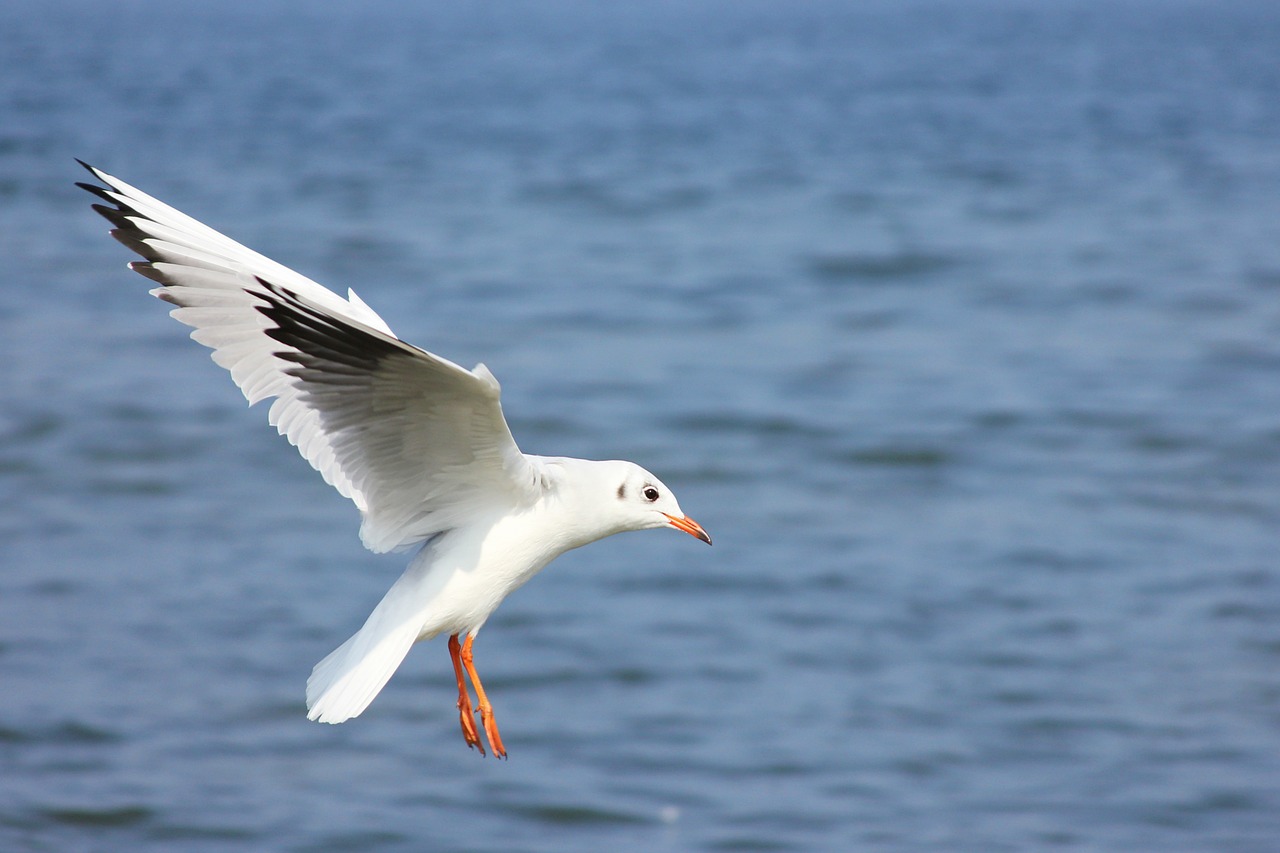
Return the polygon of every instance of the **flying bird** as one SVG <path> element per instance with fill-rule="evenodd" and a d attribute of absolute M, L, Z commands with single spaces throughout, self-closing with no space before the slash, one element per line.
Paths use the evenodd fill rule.
<path fill-rule="evenodd" d="M 190 337 L 213 350 L 212 360 L 227 370 L 251 405 L 272 397 L 267 419 L 336 490 L 354 503 L 362 515 L 361 540 L 373 552 L 418 548 L 410 563 L 358 632 L 314 667 L 306 686 L 309 719 L 338 724 L 362 713 L 387 683 L 415 642 L 446 634 L 458 691 L 457 707 L 465 743 L 483 753 L 475 712 L 494 756 L 507 757 L 493 711 L 473 661 L 473 640 L 502 601 L 560 554 L 622 531 L 671 527 L 711 543 L 710 536 L 682 511 L 674 495 L 658 478 L 634 463 L 526 455 L 518 449 L 502 412 L 499 383 L 483 363 L 470 370 L 398 339 L 384 320 L 349 289 L 346 298 L 236 242 L 105 172 L 79 161 L 101 184 L 78 183 L 101 201 L 92 207 L 112 224 L 111 236 L 144 258 L 128 266 L 159 285 L 149 293 L 175 306 L 170 315 L 194 329 Z M 467 685 L 468 679 L 477 697 L 474 711 Z"/>

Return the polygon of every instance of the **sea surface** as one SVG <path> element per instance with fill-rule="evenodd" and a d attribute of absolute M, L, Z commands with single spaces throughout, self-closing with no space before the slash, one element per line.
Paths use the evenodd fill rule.
<path fill-rule="evenodd" d="M 1280 7 L 1273 2 L 577 2 L 47 2 L 0 4 L 0 851 L 1277 851 L 1280 844 Z M 352 286 L 407 340 L 498 375 L 514 436 L 527 452 L 636 460 L 663 478 L 716 540 L 713 549 L 670 531 L 625 534 L 565 556 L 505 602 L 475 644 L 511 759 L 482 758 L 462 743 L 444 640 L 421 644 L 363 717 L 335 728 L 306 721 L 303 688 L 312 665 L 358 628 L 408 559 L 361 549 L 356 510 L 322 482 L 152 298 L 73 181 L 86 179 L 74 156 L 95 164 L 341 292 Z"/>

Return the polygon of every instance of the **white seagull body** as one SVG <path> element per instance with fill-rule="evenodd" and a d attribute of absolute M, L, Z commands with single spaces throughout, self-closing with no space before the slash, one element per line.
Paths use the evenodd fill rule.
<path fill-rule="evenodd" d="M 361 714 L 383 688 L 415 642 L 446 633 L 459 689 L 460 719 L 466 741 L 483 753 L 463 675 L 464 668 L 476 692 L 482 724 L 495 755 L 506 756 L 492 711 L 471 659 L 472 639 L 504 598 L 562 553 L 618 532 L 670 526 L 710 542 L 710 537 L 681 511 L 673 495 L 657 478 L 633 463 L 524 455 L 519 451 L 502 414 L 499 383 L 482 363 L 470 370 L 398 340 L 383 320 L 350 290 L 348 299 L 247 248 L 110 175 L 82 163 L 104 186 L 79 184 L 109 204 L 93 207 L 114 225 L 111 235 L 145 259 L 129 266 L 160 285 L 150 293 L 177 306 L 170 314 L 194 329 L 190 337 L 213 350 L 212 359 L 227 370 L 251 404 L 274 397 L 267 418 L 332 486 L 355 503 L 362 515 L 361 539 L 375 553 L 421 546 L 409 565 L 356 634 L 314 667 L 307 684 L 308 718 L 334 724 Z"/>

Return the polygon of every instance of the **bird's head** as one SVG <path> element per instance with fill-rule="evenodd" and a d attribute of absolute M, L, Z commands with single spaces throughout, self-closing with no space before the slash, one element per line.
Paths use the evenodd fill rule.
<path fill-rule="evenodd" d="M 671 490 L 652 474 L 639 466 L 629 462 L 605 462 L 605 485 L 610 490 L 605 500 L 611 501 L 622 530 L 632 530 L 671 527 L 689 534 L 711 545 L 712 539 L 699 524 L 684 514 Z"/>

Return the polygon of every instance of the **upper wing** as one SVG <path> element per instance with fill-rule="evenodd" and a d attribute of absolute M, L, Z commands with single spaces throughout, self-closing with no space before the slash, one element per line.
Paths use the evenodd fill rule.
<path fill-rule="evenodd" d="M 472 371 L 398 340 L 380 317 L 349 290 L 349 300 L 239 244 L 104 172 L 84 164 L 105 186 L 78 184 L 114 206 L 93 205 L 115 227 L 110 234 L 147 260 L 129 266 L 162 286 L 150 292 L 177 306 L 170 314 L 193 328 L 192 338 L 213 349 L 212 359 L 228 370 L 251 404 L 275 396 L 268 419 L 337 490 L 354 501 L 364 515 L 361 538 L 375 552 L 406 546 L 458 525 L 477 507 L 531 504 L 546 486 L 541 468 L 518 450 L 501 411 L 499 384 L 482 364 Z"/>

